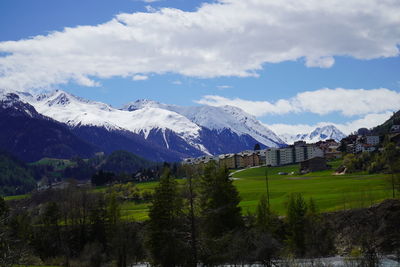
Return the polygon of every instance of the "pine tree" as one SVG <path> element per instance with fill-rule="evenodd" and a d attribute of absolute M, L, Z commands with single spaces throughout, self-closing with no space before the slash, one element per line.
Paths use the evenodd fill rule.
<path fill-rule="evenodd" d="M 291 194 L 289 198 L 288 208 L 287 213 L 288 235 L 288 239 L 287 239 L 290 250 L 297 256 L 304 256 L 306 251 L 305 235 L 306 221 L 305 217 L 307 212 L 307 206 L 302 195 L 298 193 L 294 194 Z"/>
<path fill-rule="evenodd" d="M 320 214 L 316 203 L 313 198 L 310 198 L 308 204 L 306 215 L 305 244 L 306 244 L 307 256 L 312 258 L 326 256 L 334 250 L 333 237 L 331 233 L 330 229 L 328 225 Z"/>
<path fill-rule="evenodd" d="M 386 164 L 391 175 L 390 182 L 392 189 L 392 197 L 395 198 L 396 196 L 396 188 L 398 191 L 399 183 L 398 178 L 395 173 L 399 171 L 399 167 L 400 163 L 399 158 L 399 154 L 400 154 L 396 147 L 394 143 L 390 142 L 386 142 L 385 146 L 384 147 L 384 152 L 383 156 Z"/>
<path fill-rule="evenodd" d="M 201 223 L 200 228 L 200 259 L 206 265 L 212 266 L 225 263 L 232 260 L 232 243 L 235 237 L 240 231 L 243 224 L 243 220 L 241 214 L 241 209 L 238 205 L 240 201 L 238 192 L 230 179 L 228 170 L 223 168 L 219 169 L 215 163 L 210 163 L 205 167 L 200 186 L 200 219 Z"/>
<path fill-rule="evenodd" d="M 185 166 L 184 170 L 186 174 L 186 180 L 184 193 L 185 199 L 185 210 L 187 229 L 188 242 L 190 247 L 190 255 L 189 259 L 188 266 L 197 266 L 198 258 L 198 220 L 197 204 L 196 204 L 198 197 L 197 190 L 198 178 L 198 174 L 197 169 L 192 166 Z"/>
<path fill-rule="evenodd" d="M 169 169 L 166 168 L 155 191 L 149 214 L 149 219 L 148 240 L 147 244 L 155 265 L 170 266 L 174 266 L 179 265 L 183 262 L 185 254 L 183 239 L 181 228 L 183 215 L 182 208 L 182 198 L 178 189 L 177 183 L 173 177 L 171 177 Z"/>
<path fill-rule="evenodd" d="M 205 169 L 202 181 L 201 204 L 201 213 L 203 220 L 203 231 L 209 236 L 217 237 L 222 235 L 243 225 L 243 222 L 241 214 L 241 209 L 238 205 L 240 201 L 239 193 L 229 177 L 229 171 L 225 168 L 218 169 L 215 164 L 210 163 Z"/>
<path fill-rule="evenodd" d="M 270 209 L 267 199 L 264 193 L 261 197 L 257 206 L 256 213 L 256 223 L 257 227 L 263 231 L 267 231 L 269 229 L 270 223 Z"/>

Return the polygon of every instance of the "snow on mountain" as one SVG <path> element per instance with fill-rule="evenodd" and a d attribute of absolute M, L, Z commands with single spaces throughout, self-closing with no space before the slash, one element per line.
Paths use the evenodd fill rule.
<path fill-rule="evenodd" d="M 149 100 L 138 100 L 138 101 L 128 104 L 122 110 L 135 111 L 145 108 L 156 107 L 172 111 L 180 114 L 184 116 L 194 123 L 202 127 L 221 132 L 228 129 L 240 136 L 243 135 L 249 135 L 257 141 L 269 147 L 277 147 L 282 144 L 284 144 L 284 141 L 278 137 L 275 133 L 262 124 L 253 116 L 236 107 L 230 106 L 217 107 L 209 106 L 181 106 L 164 104 Z"/>
<path fill-rule="evenodd" d="M 78 155 L 82 157 L 90 157 L 99 151 L 97 147 L 82 140 L 76 136 L 69 130 L 67 126 L 37 112 L 33 106 L 21 100 L 20 96 L 14 92 L 10 92 L 4 93 L 0 91 L 0 149 L 11 153 L 20 159 L 30 162 L 36 161 L 44 157 L 70 158 Z"/>
<path fill-rule="evenodd" d="M 85 127 L 93 127 L 102 128 L 108 131 L 124 134 L 128 132 L 142 136 L 147 141 L 188 156 L 234 152 L 252 148 L 256 142 L 268 147 L 277 147 L 285 143 L 279 137 L 255 118 L 238 108 L 230 106 L 219 107 L 205 106 L 195 106 L 189 107 L 164 104 L 149 100 L 139 100 L 126 106 L 122 109 L 117 109 L 104 103 L 86 100 L 63 91 L 58 90 L 49 93 L 35 95 L 27 93 L 17 92 L 21 100 L 33 106 L 37 112 L 67 125 L 73 129 Z M 0 91 L 0 97 L 5 94 Z"/>
<path fill-rule="evenodd" d="M 333 125 L 327 125 L 322 127 L 318 127 L 311 132 L 309 133 L 293 135 L 289 134 L 283 134 L 279 136 L 288 144 L 292 144 L 296 141 L 303 140 L 301 141 L 305 141 L 308 143 L 314 143 L 322 140 L 333 139 L 339 142 L 342 138 L 346 137 L 347 136 Z"/>
<path fill-rule="evenodd" d="M 4 109 L 8 109 L 8 111 L 13 113 L 16 114 L 27 116 L 33 118 L 41 117 L 40 116 L 31 105 L 28 104 L 21 101 L 20 97 L 15 92 L 3 90 L 0 90 L 0 108 Z"/>
<path fill-rule="evenodd" d="M 165 133 L 169 130 L 175 133 L 186 141 L 190 145 L 199 150 L 208 153 L 207 149 L 197 142 L 201 128 L 197 125 L 185 117 L 175 112 L 155 107 L 148 107 L 136 110 L 131 112 L 114 108 L 106 104 L 100 102 L 90 101 L 72 95 L 63 91 L 58 90 L 49 94 L 43 94 L 36 96 L 29 95 L 23 96 L 24 100 L 33 105 L 38 112 L 59 121 L 67 124 L 72 127 L 85 126 L 90 126 L 103 127 L 109 130 L 115 130 L 128 131 L 143 135 L 146 140 L 152 130 L 160 130 L 164 136 L 165 146 L 169 146 Z"/>

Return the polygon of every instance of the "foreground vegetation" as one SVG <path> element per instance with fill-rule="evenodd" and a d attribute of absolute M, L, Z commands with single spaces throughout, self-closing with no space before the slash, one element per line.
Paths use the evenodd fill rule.
<path fill-rule="evenodd" d="M 273 194 L 260 194 L 253 213 L 241 209 L 239 193 L 227 171 L 212 164 L 201 170 L 189 167 L 185 169 L 187 179 L 175 180 L 167 165 L 159 183 L 141 184 L 142 188 L 130 183 L 92 189 L 72 185 L 63 189 L 52 189 L 34 193 L 29 197 L 6 201 L 0 199 L 0 266 L 15 266 L 15 264 L 79 266 L 129 266 L 134 263 L 147 262 L 157 266 L 195 266 L 200 262 L 206 265 L 257 263 L 271 266 L 277 262 L 292 258 L 313 258 L 335 255 L 343 242 L 337 243 L 338 231 L 345 229 L 351 233 L 346 246 L 347 254 L 353 250 L 358 253 L 360 261 L 371 266 L 379 262 L 379 253 L 400 253 L 400 233 L 397 225 L 400 213 L 395 213 L 387 217 L 387 210 L 400 212 L 400 202 L 388 203 L 382 212 L 369 211 L 367 218 L 362 213 L 349 220 L 353 215 L 332 214 L 328 216 L 322 214 L 315 199 L 299 193 L 288 193 L 283 217 L 279 217 L 270 204 L 274 199 Z M 124 212 L 124 204 L 134 202 L 149 208 L 148 218 L 143 222 L 136 222 Z M 377 228 L 374 222 L 385 219 L 383 232 L 375 233 Z M 354 231 L 346 228 L 354 224 Z M 271 171 L 271 182 L 276 175 Z M 246 178 L 247 170 L 240 174 Z M 251 172 L 263 171 L 252 168 Z"/>

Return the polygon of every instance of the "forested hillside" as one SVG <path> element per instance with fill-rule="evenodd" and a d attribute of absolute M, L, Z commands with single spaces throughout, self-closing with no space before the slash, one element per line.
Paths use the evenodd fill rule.
<path fill-rule="evenodd" d="M 389 133 L 392 126 L 395 125 L 400 125 L 400 110 L 394 113 L 389 119 L 382 124 L 373 128 L 372 131 L 372 133 L 380 135 L 383 135 Z"/>
<path fill-rule="evenodd" d="M 0 152 L 0 195 L 8 195 L 25 193 L 34 189 L 36 185 L 35 179 L 33 177 L 32 173 L 28 167 L 22 162 L 13 157 L 5 152 Z"/>

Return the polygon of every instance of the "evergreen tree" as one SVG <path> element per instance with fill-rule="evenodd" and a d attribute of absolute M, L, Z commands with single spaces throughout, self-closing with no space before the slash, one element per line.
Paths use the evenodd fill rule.
<path fill-rule="evenodd" d="M 173 177 L 171 177 L 169 168 L 165 168 L 164 172 L 157 187 L 156 187 L 149 213 L 149 217 L 148 240 L 147 245 L 155 265 L 167 266 L 174 266 L 182 264 L 185 254 L 181 225 L 183 216 L 182 207 L 182 198 L 178 189 L 177 183 Z"/>
<path fill-rule="evenodd" d="M 228 262 L 232 259 L 232 251 L 230 251 L 234 236 L 238 233 L 243 225 L 243 220 L 241 214 L 241 210 L 238 205 L 240 201 L 239 195 L 235 187 L 230 179 L 228 170 L 224 168 L 219 169 L 214 162 L 210 162 L 204 169 L 200 184 L 200 215 L 201 221 L 200 230 L 200 259 L 206 265 L 216 265 Z"/>
<path fill-rule="evenodd" d="M 396 189 L 399 190 L 399 188 L 400 182 L 396 173 L 400 171 L 400 165 L 399 154 L 400 154 L 396 147 L 394 143 L 390 142 L 386 142 L 385 146 L 384 147 L 384 152 L 383 156 L 388 169 L 391 175 L 390 182 L 392 189 L 392 197 L 395 198 L 396 196 Z"/>
<path fill-rule="evenodd" d="M 203 230 L 207 235 L 216 237 L 221 236 L 225 233 L 235 229 L 243 225 L 243 222 L 241 214 L 241 208 L 238 206 L 240 201 L 239 193 L 229 177 L 229 171 L 225 168 L 217 168 L 215 163 L 211 163 L 205 168 L 202 181 L 201 200 L 201 213 L 203 220 Z"/>
<path fill-rule="evenodd" d="M 254 234 L 252 241 L 254 245 L 253 256 L 255 260 L 262 263 L 266 266 L 273 266 L 272 260 L 277 256 L 279 248 L 279 243 L 274 236 L 278 236 L 277 231 L 279 220 L 278 216 L 271 211 L 267 198 L 264 193 L 261 197 L 257 206 L 256 212 Z"/>
<path fill-rule="evenodd" d="M 111 227 L 115 227 L 119 221 L 120 219 L 120 205 L 117 199 L 117 195 L 115 191 L 114 191 L 107 197 L 107 201 L 106 214 L 108 222 Z"/>
<path fill-rule="evenodd" d="M 185 204 L 185 210 L 184 210 L 186 217 L 187 232 L 188 240 L 191 252 L 190 258 L 187 266 L 197 266 L 198 258 L 198 215 L 196 202 L 198 197 L 197 191 L 198 177 L 199 176 L 196 168 L 188 165 L 183 167 L 186 174 L 186 181 L 184 190 Z"/>
<path fill-rule="evenodd" d="M 288 235 L 288 239 L 287 239 L 289 247 L 292 253 L 293 253 L 297 256 L 304 256 L 306 251 L 305 236 L 306 224 L 306 220 L 305 218 L 307 210 L 307 206 L 304 200 L 302 195 L 299 193 L 290 194 L 287 213 Z"/>
<path fill-rule="evenodd" d="M 0 219 L 8 213 L 9 209 L 6 203 L 6 202 L 3 197 L 0 196 Z"/>
<path fill-rule="evenodd" d="M 333 238 L 330 229 L 328 225 L 320 214 L 316 203 L 313 198 L 310 198 L 308 204 L 306 215 L 306 226 L 305 233 L 306 247 L 307 251 L 306 256 L 312 258 L 325 256 L 330 254 L 334 249 Z"/>
<path fill-rule="evenodd" d="M 264 193 L 261 197 L 256 210 L 256 224 L 259 229 L 263 231 L 265 231 L 269 230 L 271 223 L 271 213 L 266 196 Z"/>

